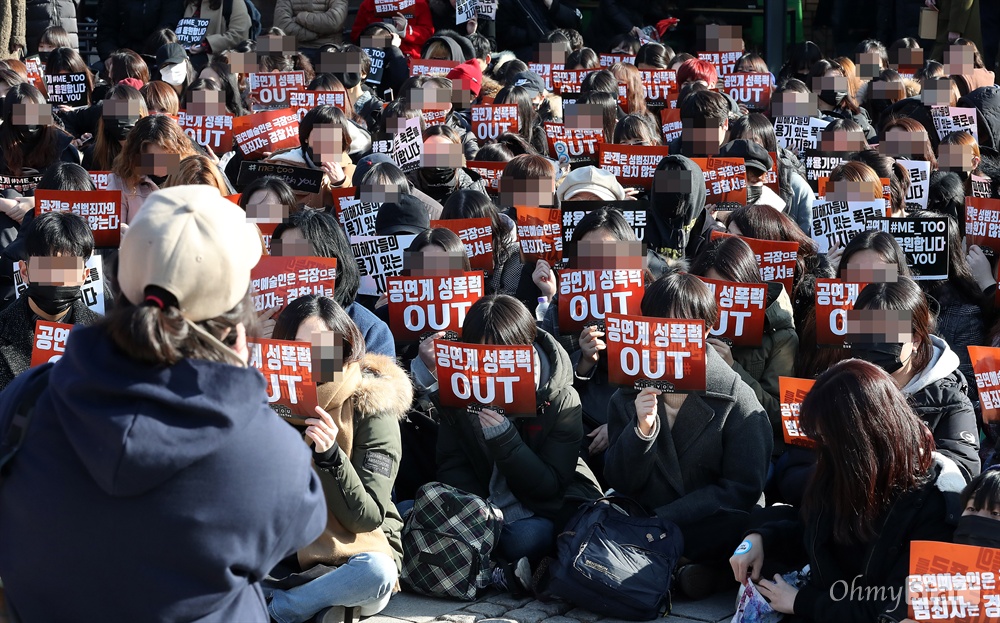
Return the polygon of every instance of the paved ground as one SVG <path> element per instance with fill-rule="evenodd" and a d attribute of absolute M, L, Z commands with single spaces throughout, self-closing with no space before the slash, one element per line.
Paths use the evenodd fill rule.
<path fill-rule="evenodd" d="M 545 603 L 529 599 L 514 599 L 506 594 L 488 593 L 474 603 L 451 601 L 404 593 L 399 593 L 393 597 L 386 609 L 379 615 L 366 619 L 365 623 L 625 623 L 617 619 L 600 617 L 588 611 L 572 608 L 566 603 Z M 672 612 L 669 617 L 656 620 L 672 623 L 729 623 L 735 611 L 736 589 L 715 595 L 703 601 L 693 602 L 674 601 Z"/>

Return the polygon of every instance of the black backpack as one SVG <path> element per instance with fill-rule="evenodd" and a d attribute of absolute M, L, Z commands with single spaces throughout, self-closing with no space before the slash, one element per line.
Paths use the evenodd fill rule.
<path fill-rule="evenodd" d="M 260 35 L 262 31 L 262 17 L 260 12 L 251 0 L 241 0 L 246 4 L 247 10 L 251 19 L 251 26 L 249 34 L 249 39 L 256 40 Z M 223 15 L 228 25 L 232 10 L 234 0 L 224 0 L 223 7 Z"/>

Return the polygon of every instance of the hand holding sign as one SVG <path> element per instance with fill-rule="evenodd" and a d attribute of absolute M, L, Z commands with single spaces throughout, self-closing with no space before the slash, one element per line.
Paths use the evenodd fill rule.
<path fill-rule="evenodd" d="M 544 298 L 550 299 L 556 294 L 556 280 L 554 272 L 548 262 L 541 259 L 537 261 L 536 267 L 532 275 L 532 279 Z"/>
<path fill-rule="evenodd" d="M 641 433 L 645 436 L 650 436 L 655 426 L 657 418 L 658 398 L 662 392 L 654 387 L 645 387 L 639 393 L 635 400 L 635 404 L 637 415 L 637 422 Z"/>
<path fill-rule="evenodd" d="M 304 422 L 308 427 L 305 432 L 307 444 L 312 445 L 316 454 L 324 454 L 334 447 L 339 432 L 339 428 L 334 421 L 331 415 L 320 406 L 316 406 L 315 411 L 319 418 L 307 418 Z"/>

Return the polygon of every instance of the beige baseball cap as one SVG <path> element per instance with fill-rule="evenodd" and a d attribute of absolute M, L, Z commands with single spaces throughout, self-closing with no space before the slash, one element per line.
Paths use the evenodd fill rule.
<path fill-rule="evenodd" d="M 217 189 L 202 184 L 168 188 L 152 193 L 146 200 L 122 241 L 119 258 L 118 279 L 122 293 L 132 304 L 143 304 L 147 286 L 157 286 L 169 292 L 177 299 L 181 313 L 189 320 L 196 322 L 215 318 L 232 309 L 244 296 L 249 288 L 251 270 L 261 258 L 261 244 L 256 228 L 248 222 L 242 209 L 220 195 Z"/>

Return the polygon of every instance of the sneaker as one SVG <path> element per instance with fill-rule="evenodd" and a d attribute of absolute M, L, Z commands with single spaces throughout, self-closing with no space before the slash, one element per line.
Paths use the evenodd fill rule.
<path fill-rule="evenodd" d="M 508 592 L 515 597 L 523 597 L 529 594 L 532 575 L 529 560 L 525 557 L 523 557 L 515 563 L 509 563 L 497 566 L 493 572 L 493 584 L 499 588 Z"/>
<path fill-rule="evenodd" d="M 705 599 L 735 583 L 731 569 L 720 566 L 696 563 L 690 563 L 683 566 L 679 566 L 675 574 L 675 582 L 682 595 L 691 600 L 696 601 Z"/>

